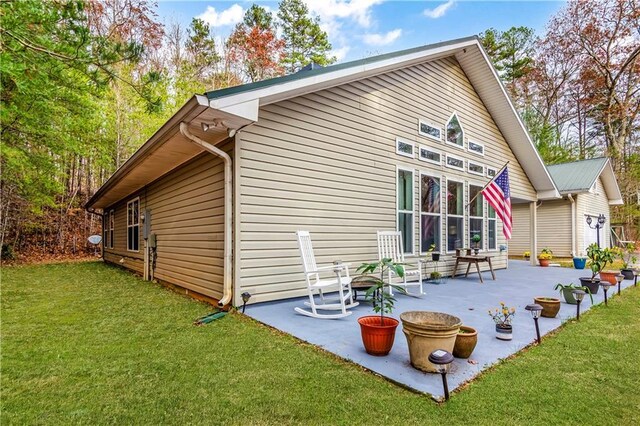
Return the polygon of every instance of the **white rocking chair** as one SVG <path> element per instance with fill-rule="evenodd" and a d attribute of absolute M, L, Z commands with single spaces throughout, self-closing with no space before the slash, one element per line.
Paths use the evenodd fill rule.
<path fill-rule="evenodd" d="M 299 231 L 296 233 L 302 261 L 304 273 L 307 285 L 309 296 L 309 302 L 305 302 L 305 305 L 311 308 L 311 311 L 296 306 L 295 311 L 301 314 L 316 318 L 327 319 L 334 319 L 346 317 L 352 314 L 348 309 L 358 306 L 359 302 L 354 302 L 351 286 L 351 278 L 349 275 L 348 264 L 334 264 L 317 268 L 309 231 Z M 325 299 L 325 292 L 332 292 L 337 290 L 338 294 L 338 299 Z M 331 272 L 335 273 L 335 278 L 320 279 L 320 272 Z M 323 314 L 318 312 L 318 310 L 341 311 L 340 313 L 332 314 Z M 316 303 L 315 293 L 317 292 L 320 300 Z"/>
<path fill-rule="evenodd" d="M 405 263 L 401 232 L 397 231 L 377 231 L 377 237 L 379 260 L 386 258 L 390 258 L 393 262 L 400 263 Z M 418 259 L 418 266 L 414 269 L 404 265 L 404 276 L 401 283 L 395 284 L 408 290 L 408 287 L 418 287 L 420 296 L 426 293 L 423 292 L 422 262 Z M 396 275 L 392 270 L 388 270 L 388 284 L 392 284 L 392 277 Z M 417 277 L 417 281 L 408 282 L 408 278 Z M 391 286 L 389 288 L 390 294 L 393 294 Z"/>

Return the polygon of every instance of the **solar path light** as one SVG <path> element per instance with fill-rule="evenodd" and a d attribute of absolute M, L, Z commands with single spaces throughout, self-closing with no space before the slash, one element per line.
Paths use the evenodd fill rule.
<path fill-rule="evenodd" d="M 251 294 L 248 292 L 243 292 L 241 295 L 241 297 L 243 301 L 242 313 L 246 312 L 245 311 L 245 308 L 247 303 L 251 297 Z"/>
<path fill-rule="evenodd" d="M 620 274 L 618 274 L 615 276 L 618 288 L 618 295 L 621 295 L 621 284 L 624 279 L 624 275 Z"/>
<path fill-rule="evenodd" d="M 604 292 L 604 297 L 605 305 L 608 306 L 608 302 L 607 293 L 612 284 L 607 281 L 601 281 L 600 284 Z"/>
<path fill-rule="evenodd" d="M 444 350 L 439 349 L 434 351 L 429 355 L 428 360 L 436 366 L 437 371 L 441 374 L 442 378 L 445 398 L 445 401 L 449 399 L 449 393 L 446 375 L 449 369 L 450 365 L 454 359 L 453 355 L 449 352 Z"/>
<path fill-rule="evenodd" d="M 538 321 L 541 315 L 543 308 L 541 305 L 537 304 L 530 304 L 525 307 L 525 311 L 526 310 L 530 312 L 535 324 L 536 333 L 537 339 L 537 343 L 540 344 L 541 342 L 541 338 L 540 334 Z"/>
<path fill-rule="evenodd" d="M 586 294 L 585 291 L 581 290 L 577 289 L 579 290 L 573 290 L 572 293 L 577 302 L 577 320 L 580 320 L 580 305 Z"/>
<path fill-rule="evenodd" d="M 634 281 L 634 288 L 637 284 L 638 275 L 640 274 L 640 270 L 636 269 L 633 269 Z"/>

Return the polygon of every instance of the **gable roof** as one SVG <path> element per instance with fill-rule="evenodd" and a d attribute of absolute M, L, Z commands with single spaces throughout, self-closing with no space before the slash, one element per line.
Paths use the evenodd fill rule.
<path fill-rule="evenodd" d="M 622 204 L 622 198 L 610 160 L 606 157 L 595 158 L 547 166 L 548 170 L 561 194 L 580 193 L 592 192 L 595 187 L 597 179 L 601 176 L 610 204 Z"/>
<path fill-rule="evenodd" d="M 179 133 L 177 124 L 185 122 L 199 129 L 202 124 L 208 124 L 209 131 L 201 136 L 210 143 L 215 144 L 224 140 L 241 128 L 257 121 L 260 106 L 265 105 L 422 63 L 453 56 L 457 60 L 503 135 L 537 193 L 539 199 L 559 198 L 559 193 L 498 75 L 476 36 L 472 36 L 428 45 L 321 68 L 316 68 L 277 78 L 208 92 L 204 96 L 196 95 L 187 104 L 197 105 L 196 109 L 183 107 L 109 179 L 87 203 L 87 208 L 103 208 L 125 197 L 161 176 L 160 171 L 167 172 L 193 157 L 191 150 L 186 150 L 154 164 L 145 174 L 133 173 L 137 177 L 135 181 L 128 177 L 135 168 L 144 167 L 144 154 L 157 151 L 157 147 L 169 141 L 176 147 L 189 142 Z"/>

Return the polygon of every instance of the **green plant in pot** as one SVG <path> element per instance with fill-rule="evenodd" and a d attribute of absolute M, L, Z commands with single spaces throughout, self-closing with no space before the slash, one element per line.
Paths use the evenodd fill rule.
<path fill-rule="evenodd" d="M 541 250 L 541 252 L 538 256 L 538 260 L 541 267 L 548 267 L 550 261 L 553 257 L 553 253 L 551 249 L 550 249 L 546 247 Z"/>
<path fill-rule="evenodd" d="M 480 234 L 474 234 L 471 239 L 471 241 L 475 244 L 474 251 L 475 255 L 478 255 L 480 246 L 481 238 Z"/>
<path fill-rule="evenodd" d="M 589 259 L 589 266 L 592 272 L 592 277 L 581 277 L 580 280 L 582 286 L 588 287 L 592 294 L 598 294 L 600 280 L 595 276 L 604 271 L 607 265 L 613 263 L 615 256 L 615 252 L 608 248 L 603 249 L 595 243 L 592 244 L 587 247 L 587 255 Z M 615 280 L 612 284 L 615 284 Z"/>
<path fill-rule="evenodd" d="M 620 257 L 623 263 L 623 268 L 620 272 L 624 275 L 625 279 L 630 280 L 634 278 L 632 266 L 637 260 L 636 251 L 637 247 L 634 242 L 627 242 L 621 250 Z"/>
<path fill-rule="evenodd" d="M 430 273 L 430 280 L 437 284 L 441 282 L 442 276 L 442 274 L 441 273 L 437 271 L 434 271 Z"/>
<path fill-rule="evenodd" d="M 496 326 L 496 337 L 500 340 L 512 340 L 512 326 L 511 324 L 516 311 L 514 307 L 508 308 L 504 302 L 500 302 L 500 307 L 488 311 Z"/>
<path fill-rule="evenodd" d="M 431 254 L 431 260 L 435 262 L 439 261 L 440 259 L 440 253 L 436 251 L 435 252 L 436 246 L 435 244 L 431 244 L 428 249 L 427 252 Z"/>
<path fill-rule="evenodd" d="M 566 303 L 575 305 L 577 302 L 573 294 L 573 290 L 584 290 L 589 296 L 593 305 L 593 300 L 592 293 L 589 288 L 590 287 L 584 286 L 576 286 L 572 283 L 566 284 L 559 283 L 553 288 L 561 293 Z"/>
<path fill-rule="evenodd" d="M 390 269 L 400 278 L 404 277 L 404 266 L 400 263 L 395 263 L 389 258 L 385 258 L 377 262 L 369 263 L 363 263 L 356 271 L 365 274 L 371 273 L 379 271 L 380 275 L 380 279 L 376 278 L 373 282 L 373 286 L 366 291 L 366 299 L 373 301 L 373 310 L 380 315 L 365 316 L 358 319 L 361 330 L 361 335 L 366 352 L 372 355 L 380 356 L 387 355 L 393 346 L 396 331 L 399 321 L 384 314 L 391 314 L 394 308 L 395 299 L 392 295 L 390 290 L 393 289 L 401 293 L 407 294 L 404 288 L 384 282 L 384 277 Z"/>

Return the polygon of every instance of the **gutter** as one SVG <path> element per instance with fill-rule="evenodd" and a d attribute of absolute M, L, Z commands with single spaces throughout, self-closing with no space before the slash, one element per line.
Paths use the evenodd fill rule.
<path fill-rule="evenodd" d="M 232 159 L 226 152 L 190 133 L 187 123 L 183 122 L 180 123 L 180 133 L 193 143 L 215 156 L 222 158 L 224 165 L 224 232 L 223 295 L 222 299 L 218 302 L 218 306 L 224 306 L 230 303 L 232 299 L 232 278 L 231 274 L 232 268 L 232 226 L 233 220 L 232 211 Z"/>
<path fill-rule="evenodd" d="M 570 192 L 567 196 L 571 203 L 571 232 L 572 250 L 572 254 L 575 258 L 578 254 L 577 251 L 576 236 L 577 214 L 576 201 Z"/>

